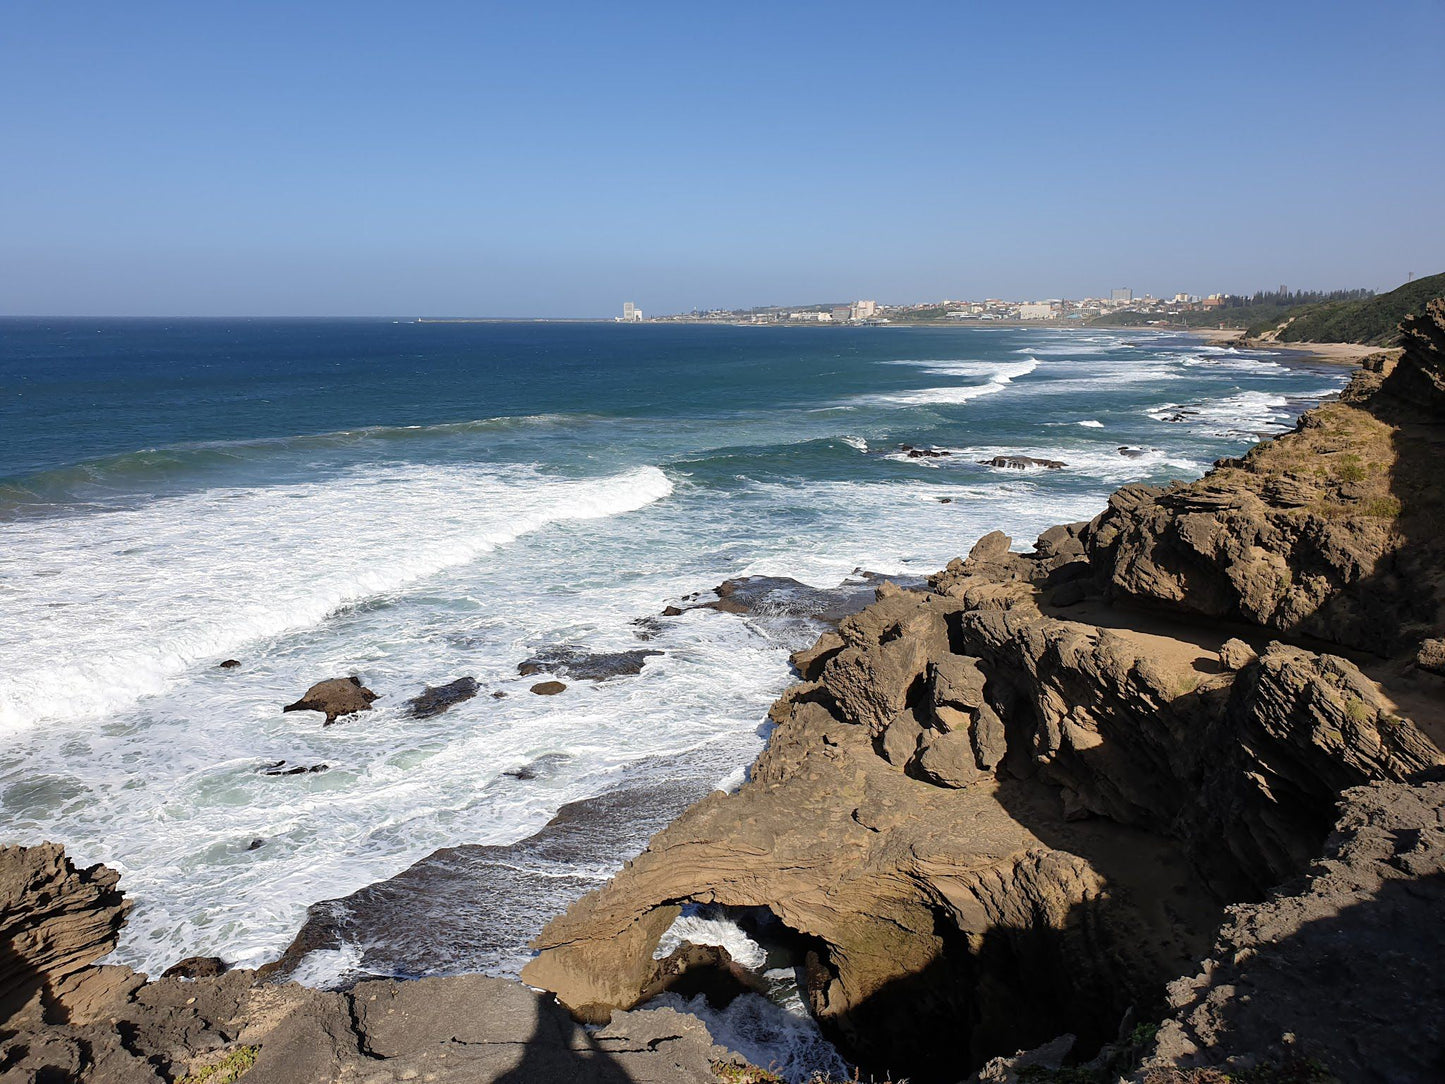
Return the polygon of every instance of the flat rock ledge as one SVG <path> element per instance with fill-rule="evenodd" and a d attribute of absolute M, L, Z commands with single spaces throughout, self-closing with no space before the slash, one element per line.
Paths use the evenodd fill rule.
<path fill-rule="evenodd" d="M 575 1081 L 591 1084 L 717 1084 L 715 1065 L 747 1065 L 714 1041 L 697 1018 L 666 1009 L 619 1013 L 592 1034 L 577 1025 L 552 997 L 512 981 L 475 975 L 405 981 L 366 981 L 345 992 L 266 983 L 257 972 L 188 967 L 198 977 L 151 980 L 125 967 L 94 964 L 112 949 L 129 905 L 116 889 L 117 874 L 100 866 L 77 871 L 57 845 L 0 848 L 0 1080 L 46 1084 L 161 1084 L 204 1079 L 208 1069 L 245 1067 L 245 1084 L 382 1084 L 393 1081 L 534 1084 Z"/>

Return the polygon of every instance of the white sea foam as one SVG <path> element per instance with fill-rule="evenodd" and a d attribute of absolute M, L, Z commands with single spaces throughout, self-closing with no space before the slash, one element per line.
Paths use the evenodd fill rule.
<path fill-rule="evenodd" d="M 662 936 L 653 954 L 654 959 L 664 959 L 685 943 L 721 947 L 727 950 L 733 961 L 746 969 L 756 971 L 763 968 L 767 960 L 766 951 L 754 940 L 748 936 L 737 922 L 729 918 L 714 916 L 704 909 L 694 907 L 685 909 Z"/>
<path fill-rule="evenodd" d="M 1091 428 L 1102 428 L 1104 427 L 1103 423 L 1097 420 L 1082 420 L 1075 423 L 1080 426 Z"/>
<path fill-rule="evenodd" d="M 1034 371 L 1039 365 L 1037 358 L 1030 357 L 1022 362 L 1007 364 L 966 361 L 900 361 L 894 363 L 917 366 L 930 375 L 940 375 L 966 377 L 987 376 L 986 382 L 977 384 L 942 386 L 863 397 L 856 401 L 905 405 L 961 405 L 981 396 L 1000 392 L 1015 380 Z"/>
<path fill-rule="evenodd" d="M 1185 425 L 1195 434 L 1228 439 L 1258 439 L 1267 434 L 1287 429 L 1295 419 L 1295 413 L 1288 409 L 1289 401 L 1285 396 L 1257 390 L 1246 390 L 1215 400 L 1202 400 L 1190 403 L 1168 403 L 1148 409 L 1145 413 L 1154 420 Z"/>
<path fill-rule="evenodd" d="M 865 454 L 869 449 L 867 441 L 863 438 L 845 435 L 840 439 L 846 444 Z"/>
<path fill-rule="evenodd" d="M 7 660 L 0 682 L 0 732 L 48 719 L 98 716 L 162 691 L 191 665 L 242 650 L 257 640 L 315 625 L 342 606 L 387 594 L 437 572 L 466 562 L 547 524 L 615 515 L 643 507 L 670 494 L 673 484 L 655 467 L 589 481 L 553 480 L 526 470 L 407 467 L 362 470 L 326 483 L 216 490 L 104 515 L 32 520 L 9 525 L 0 564 L 0 580 L 6 587 L 7 620 L 0 629 L 0 656 Z"/>
<path fill-rule="evenodd" d="M 694 1015 L 705 1023 L 715 1042 L 741 1055 L 751 1063 L 775 1073 L 791 1084 L 800 1084 L 815 1079 L 852 1079 L 850 1066 L 821 1034 L 816 1023 L 800 1005 L 795 1011 L 759 994 L 747 993 L 739 996 L 722 1009 L 714 1009 L 702 993 L 688 1000 L 674 994 L 666 994 L 647 1003 L 647 1007 L 668 1007 Z"/>

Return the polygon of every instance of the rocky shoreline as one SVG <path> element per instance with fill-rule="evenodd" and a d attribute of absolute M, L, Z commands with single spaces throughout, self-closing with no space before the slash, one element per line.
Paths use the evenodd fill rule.
<path fill-rule="evenodd" d="M 314 991 L 253 971 L 155 980 L 96 962 L 112 947 L 128 906 L 108 869 L 76 870 L 51 846 L 0 849 L 0 1078 L 37 1081 L 220 1081 L 228 1058 L 247 1080 L 715 1080 L 747 1069 L 688 1014 L 638 1007 L 660 992 L 705 990 L 722 1002 L 754 980 L 749 963 L 699 939 L 659 951 L 678 919 L 696 911 L 776 927 L 789 941 L 806 1000 L 825 1032 L 863 1070 L 912 1080 L 1220 1080 L 1224 1072 L 1255 1079 L 1434 1080 L 1445 1061 L 1445 940 L 1436 927 L 1445 890 L 1445 535 L 1445 430 L 1445 300 L 1406 323 L 1402 349 L 1371 356 L 1339 400 L 1306 413 L 1294 430 L 1186 485 L 1123 487 L 1095 520 L 1046 530 L 1027 555 L 997 532 L 916 589 L 871 584 L 877 599 L 793 657 L 801 679 L 772 708 L 773 735 L 743 788 L 694 803 L 607 884 L 546 925 L 522 978 L 533 987 L 481 976 L 361 982 L 348 991 Z M 718 597 L 742 606 L 762 585 L 742 585 Z M 293 949 L 325 942 L 324 923 Z"/>

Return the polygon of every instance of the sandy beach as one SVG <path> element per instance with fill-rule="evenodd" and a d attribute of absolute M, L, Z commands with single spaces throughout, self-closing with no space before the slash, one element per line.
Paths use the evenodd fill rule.
<path fill-rule="evenodd" d="M 1211 328 L 1190 328 L 1190 332 L 1212 343 L 1238 345 L 1254 349 L 1262 349 L 1296 351 L 1331 361 L 1353 364 L 1362 358 L 1389 348 L 1380 346 L 1350 343 L 1333 343 L 1299 342 L 1282 343 L 1271 340 L 1246 338 L 1239 329 Z"/>

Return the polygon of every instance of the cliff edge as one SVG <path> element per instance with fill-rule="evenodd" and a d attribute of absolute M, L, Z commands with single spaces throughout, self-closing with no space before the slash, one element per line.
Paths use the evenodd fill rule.
<path fill-rule="evenodd" d="M 1342 791 L 1371 786 L 1405 787 L 1445 761 L 1440 455 L 1445 402 L 1445 301 L 1406 325 L 1403 349 L 1372 357 L 1339 400 L 1307 413 L 1293 431 L 1187 485 L 1124 487 L 1096 520 L 1047 530 L 1027 555 L 994 533 L 916 592 L 881 588 L 876 603 L 794 658 L 801 678 L 773 707 L 774 734 L 742 790 L 696 804 L 614 879 L 546 927 L 523 979 L 554 991 L 580 1020 L 601 1020 L 716 962 L 657 949 L 676 919 L 701 905 L 754 922 L 761 913 L 791 931 L 810 1006 L 828 1034 L 860 1065 L 924 1081 L 956 1081 L 990 1059 L 1073 1033 L 1081 1059 L 1115 1039 L 1125 1021 L 1158 1021 L 1185 1010 L 1175 976 L 1196 973 L 1227 905 L 1266 899 L 1271 887 L 1303 874 L 1330 836 Z M 1434 793 L 1399 805 L 1400 817 L 1439 817 Z M 1191 1057 L 1212 1065 L 1209 1039 Z"/>

